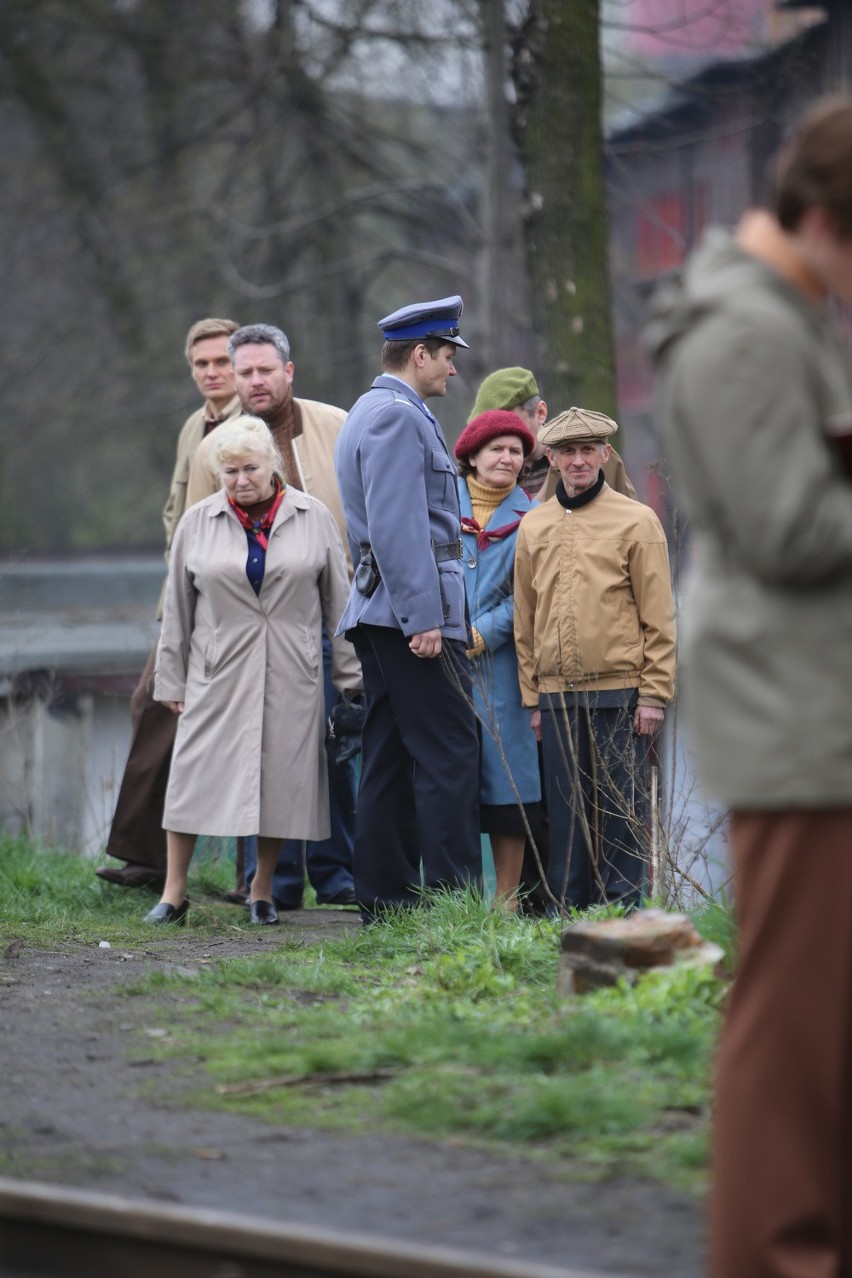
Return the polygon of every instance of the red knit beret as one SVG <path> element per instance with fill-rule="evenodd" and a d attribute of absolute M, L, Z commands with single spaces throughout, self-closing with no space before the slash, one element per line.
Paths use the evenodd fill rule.
<path fill-rule="evenodd" d="M 482 413 L 472 419 L 463 430 L 455 445 L 454 452 L 457 459 L 461 460 L 474 454 L 492 439 L 505 435 L 513 435 L 518 437 L 522 444 L 525 457 L 529 456 L 535 446 L 535 439 L 531 431 L 516 412 L 502 410 L 490 410 Z"/>

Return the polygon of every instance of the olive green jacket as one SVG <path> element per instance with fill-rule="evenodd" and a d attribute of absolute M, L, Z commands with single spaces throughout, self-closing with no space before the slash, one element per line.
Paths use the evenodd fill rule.
<path fill-rule="evenodd" d="M 729 234 L 714 229 L 693 257 L 683 279 L 658 296 L 648 340 L 660 372 L 659 425 L 679 498 L 691 516 L 691 569 L 681 629 L 681 680 L 700 780 L 707 794 L 738 810 L 850 807 L 852 803 L 852 487 L 832 437 L 852 429 L 852 388 L 847 361 L 827 314 L 766 265 L 741 250 Z"/>

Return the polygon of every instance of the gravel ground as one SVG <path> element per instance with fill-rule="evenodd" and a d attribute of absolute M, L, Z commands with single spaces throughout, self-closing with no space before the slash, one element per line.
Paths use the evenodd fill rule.
<path fill-rule="evenodd" d="M 192 1098 L 212 1085 L 202 1070 L 180 1066 L 179 1082 L 172 1076 L 176 1066 L 144 1057 L 147 1032 L 168 1027 L 176 1009 L 168 999 L 145 998 L 143 1008 L 123 996 L 120 987 L 146 973 L 258 952 L 279 942 L 279 932 L 262 930 L 257 935 L 217 941 L 159 936 L 135 952 L 78 945 L 40 951 L 14 940 L 0 956 L 3 1088 L 0 1092 L 0 1174 L 189 1206 L 225 1209 L 276 1221 L 352 1230 L 609 1273 L 695 1278 L 703 1272 L 704 1237 L 701 1206 L 686 1196 L 648 1182 L 623 1178 L 590 1184 L 573 1179 L 570 1165 L 473 1149 L 460 1142 L 413 1140 L 369 1132 L 341 1134 L 281 1127 L 255 1119 L 194 1109 Z M 287 915 L 287 924 L 311 939 L 359 926 L 351 912 L 305 911 Z"/>

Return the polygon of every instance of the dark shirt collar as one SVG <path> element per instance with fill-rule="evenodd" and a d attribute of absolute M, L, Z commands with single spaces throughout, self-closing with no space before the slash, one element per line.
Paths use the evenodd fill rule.
<path fill-rule="evenodd" d="M 555 494 L 558 501 L 564 508 L 572 510 L 580 508 L 588 504 L 598 496 L 604 486 L 605 478 L 602 468 L 597 479 L 591 487 L 575 497 L 568 496 L 561 478 L 558 482 Z"/>

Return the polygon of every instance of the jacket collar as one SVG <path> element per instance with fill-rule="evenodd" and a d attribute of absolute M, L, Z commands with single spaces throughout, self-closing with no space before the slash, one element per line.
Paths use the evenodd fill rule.
<path fill-rule="evenodd" d="M 431 421 L 437 425 L 437 420 L 426 404 L 417 393 L 408 383 L 394 375 L 382 374 L 374 379 L 372 388 L 387 389 L 405 397 Z"/>
<path fill-rule="evenodd" d="M 296 510 L 308 509 L 311 504 L 311 498 L 296 488 L 288 486 L 274 520 L 271 532 L 272 534 L 281 524 L 294 515 Z M 206 500 L 208 511 L 208 516 L 212 518 L 222 515 L 229 517 L 239 526 L 239 522 L 231 510 L 226 494 L 223 488 Z"/>
<path fill-rule="evenodd" d="M 488 525 L 496 530 L 502 526 L 513 522 L 524 516 L 535 504 L 517 483 L 514 488 L 494 511 Z M 461 517 L 472 518 L 472 503 L 469 489 L 464 477 L 459 475 L 457 485 Z M 466 532 L 463 528 L 462 535 L 473 536 L 473 532 Z"/>

